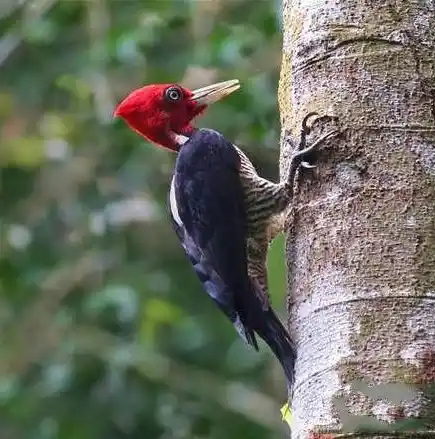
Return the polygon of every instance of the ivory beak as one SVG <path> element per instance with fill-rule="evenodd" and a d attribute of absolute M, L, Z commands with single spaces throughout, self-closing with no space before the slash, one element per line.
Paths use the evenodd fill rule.
<path fill-rule="evenodd" d="M 235 79 L 217 83 L 204 87 L 194 90 L 190 100 L 195 101 L 199 105 L 208 105 L 213 103 L 227 96 L 240 88 L 239 80 Z"/>

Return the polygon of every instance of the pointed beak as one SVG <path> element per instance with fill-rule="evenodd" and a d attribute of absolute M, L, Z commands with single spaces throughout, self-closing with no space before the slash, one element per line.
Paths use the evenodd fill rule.
<path fill-rule="evenodd" d="M 208 105 L 213 103 L 227 96 L 240 88 L 239 80 L 235 79 L 217 83 L 204 87 L 194 90 L 190 100 L 195 101 L 199 105 Z"/>

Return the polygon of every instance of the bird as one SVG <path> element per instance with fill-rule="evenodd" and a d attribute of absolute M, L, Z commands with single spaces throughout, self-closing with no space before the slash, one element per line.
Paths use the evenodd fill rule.
<path fill-rule="evenodd" d="M 174 229 L 187 256 L 206 292 L 231 322 L 242 339 L 258 351 L 257 335 L 265 341 L 279 361 L 284 371 L 289 393 L 293 385 L 296 356 L 295 344 L 271 306 L 267 286 L 266 258 L 270 242 L 283 228 L 283 213 L 291 206 L 295 176 L 300 166 L 314 167 L 303 160 L 322 143 L 338 132 L 331 130 L 307 147 L 306 139 L 311 130 L 308 119 L 319 114 L 312 112 L 303 118 L 299 144 L 291 157 L 288 175 L 283 181 L 275 183 L 259 176 L 254 166 L 242 150 L 213 129 L 194 127 L 194 119 L 203 114 L 210 105 L 229 95 L 240 88 L 240 80 L 234 79 L 191 90 L 178 84 L 149 84 L 130 92 L 115 108 L 114 115 L 123 119 L 129 127 L 151 143 L 177 153 L 176 163 L 168 197 L 169 211 Z"/>

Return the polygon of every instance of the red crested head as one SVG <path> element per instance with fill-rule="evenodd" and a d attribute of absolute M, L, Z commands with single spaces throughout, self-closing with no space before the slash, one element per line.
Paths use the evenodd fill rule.
<path fill-rule="evenodd" d="M 228 95 L 240 87 L 238 80 L 231 80 L 198 89 L 193 91 L 178 85 L 170 84 L 162 84 L 148 85 L 133 91 L 119 103 L 114 112 L 114 116 L 120 116 L 135 131 L 150 141 L 162 147 L 175 151 L 191 136 L 195 129 L 192 123 L 193 119 L 205 111 L 208 105 Z"/>

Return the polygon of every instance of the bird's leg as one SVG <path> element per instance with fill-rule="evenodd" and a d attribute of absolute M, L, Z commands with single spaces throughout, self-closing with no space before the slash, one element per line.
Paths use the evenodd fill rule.
<path fill-rule="evenodd" d="M 314 121 L 308 126 L 308 119 L 314 116 L 318 116 L 318 113 L 310 112 L 304 117 L 300 134 L 299 143 L 291 158 L 289 172 L 287 182 L 290 187 L 291 192 L 292 191 L 296 172 L 299 166 L 306 168 L 313 168 L 316 167 L 303 160 L 308 155 L 313 152 L 316 148 L 328 139 L 338 134 L 340 130 L 332 130 L 323 135 L 310 145 L 307 147 L 307 136 L 312 132 L 312 127 L 316 120 L 320 119 L 320 117 L 315 117 Z M 333 119 L 332 117 L 324 116 L 323 118 Z"/>
<path fill-rule="evenodd" d="M 312 126 L 318 118 L 316 117 L 313 121 L 311 125 L 307 125 L 309 119 L 314 116 L 318 116 L 318 113 L 314 112 L 309 112 L 304 118 L 302 122 L 302 127 L 300 135 L 300 139 L 298 147 L 297 146 L 296 151 L 301 151 L 305 149 L 306 147 L 306 137 L 310 134 L 312 130 Z M 315 165 L 311 165 L 309 162 L 305 161 L 301 161 L 301 166 L 307 168 L 307 169 L 311 169 L 316 167 Z"/>
<path fill-rule="evenodd" d="M 303 159 L 315 150 L 318 146 L 329 138 L 339 133 L 338 129 L 330 131 L 316 140 L 311 145 L 307 146 L 307 137 L 312 129 L 312 125 L 308 125 L 308 119 L 313 116 L 317 115 L 317 113 L 309 113 L 304 117 L 298 146 L 295 149 L 291 158 L 290 163 L 288 178 L 278 183 L 272 182 L 258 176 L 253 166 L 249 161 L 241 150 L 237 148 L 237 151 L 244 161 L 245 165 L 240 172 L 240 176 L 243 188 L 249 193 L 255 193 L 255 203 L 251 206 L 253 209 L 252 216 L 250 213 L 250 206 L 247 207 L 248 215 L 248 225 L 249 233 L 254 233 L 255 229 L 266 227 L 272 217 L 284 211 L 290 204 L 293 197 L 295 175 L 297 170 L 303 163 Z M 314 119 L 331 119 L 328 115 Z M 260 213 L 257 206 L 263 206 Z"/>

